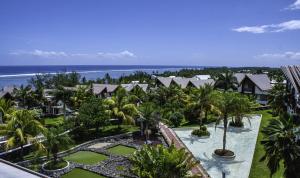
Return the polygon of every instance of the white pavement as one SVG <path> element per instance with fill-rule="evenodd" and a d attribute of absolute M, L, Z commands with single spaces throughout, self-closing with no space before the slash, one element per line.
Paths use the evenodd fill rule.
<path fill-rule="evenodd" d="M 209 138 L 205 139 L 200 139 L 191 135 L 191 133 L 194 128 L 179 128 L 174 130 L 177 135 L 200 162 L 204 168 L 212 178 L 221 178 L 225 175 L 226 178 L 248 178 L 250 171 L 256 143 L 259 128 L 261 120 L 261 116 L 252 116 L 250 120 L 251 122 L 251 127 L 246 118 L 244 121 L 245 126 L 243 129 L 239 129 L 228 127 L 227 138 L 227 148 L 235 152 L 236 156 L 234 160 L 228 161 L 223 161 L 220 159 L 212 157 L 213 151 L 218 148 L 222 148 L 223 128 L 220 124 L 216 129 L 214 124 L 209 125 L 208 129 L 211 134 Z"/>

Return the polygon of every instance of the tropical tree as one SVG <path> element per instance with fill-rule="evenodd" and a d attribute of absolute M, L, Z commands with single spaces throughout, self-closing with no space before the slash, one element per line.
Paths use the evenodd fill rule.
<path fill-rule="evenodd" d="M 214 94 L 214 90 L 212 85 L 208 84 L 204 84 L 206 85 L 200 87 L 198 91 L 197 89 L 196 92 L 194 92 L 192 97 L 195 102 L 197 109 L 198 107 L 199 113 L 199 122 L 200 128 L 203 124 L 203 118 L 207 119 L 207 116 L 208 112 L 216 110 L 215 109 L 215 104 L 213 98 Z"/>
<path fill-rule="evenodd" d="M 80 107 L 84 101 L 88 99 L 91 95 L 90 91 L 89 93 L 88 90 L 88 86 L 79 86 L 72 97 L 70 98 L 73 106 L 77 109 L 80 108 Z"/>
<path fill-rule="evenodd" d="M 264 146 L 265 154 L 261 159 L 261 161 L 267 160 L 267 165 L 269 169 L 272 176 L 279 168 L 282 161 L 285 169 L 284 173 L 286 178 L 293 178 L 300 177 L 299 166 L 300 168 L 300 156 L 299 127 L 297 130 L 291 118 L 282 118 L 280 119 L 272 119 L 268 125 L 268 126 L 263 128 L 262 132 L 265 138 L 260 142 Z M 296 138 L 298 134 L 298 139 Z"/>
<path fill-rule="evenodd" d="M 79 120 L 85 128 L 89 129 L 90 128 L 96 128 L 96 132 L 98 133 L 100 125 L 101 126 L 103 126 L 107 125 L 110 115 L 110 113 L 109 106 L 104 103 L 104 101 L 105 100 L 94 97 L 92 97 L 90 98 L 82 104 L 79 110 L 79 114 L 78 116 Z"/>
<path fill-rule="evenodd" d="M 158 145 L 154 147 L 145 144 L 141 150 L 135 152 L 131 159 L 133 167 L 132 169 L 133 173 L 142 178 L 154 178 L 158 177 L 165 178 L 178 178 L 189 177 L 188 172 L 198 163 L 192 159 L 191 153 L 186 152 L 184 148 L 178 149 L 175 148 L 174 144 L 167 148 L 161 145 Z M 201 177 L 200 175 L 193 177 Z"/>
<path fill-rule="evenodd" d="M 282 84 L 276 84 L 271 90 L 269 94 L 268 103 L 272 108 L 273 112 L 277 115 L 279 115 L 283 114 L 287 111 L 286 102 L 287 104 L 288 94 L 286 93 L 285 86 Z"/>
<path fill-rule="evenodd" d="M 19 102 L 19 106 L 23 107 L 24 108 L 29 109 L 37 105 L 37 101 L 34 93 L 30 85 L 25 86 L 25 88 L 22 84 L 19 89 L 15 88 L 14 90 L 15 96 L 15 99 Z"/>
<path fill-rule="evenodd" d="M 226 139 L 228 124 L 228 118 L 232 113 L 233 112 L 235 99 L 234 98 L 236 97 L 235 93 L 231 92 L 226 92 L 224 93 L 220 93 L 219 95 L 215 95 L 214 97 L 217 102 L 216 105 L 218 109 L 218 112 L 220 116 L 217 121 L 216 123 L 216 127 L 220 122 L 221 121 L 223 121 L 223 128 L 224 126 L 223 133 L 223 145 L 221 151 L 218 153 L 222 155 L 225 154 L 230 150 L 226 150 Z"/>
<path fill-rule="evenodd" d="M 72 140 L 68 134 L 69 133 L 64 133 L 64 131 L 62 128 L 58 128 L 52 127 L 47 131 L 45 135 L 45 139 L 46 139 L 44 143 L 46 147 L 48 160 L 50 157 L 50 152 L 53 156 L 53 164 L 55 165 L 57 162 L 57 158 L 58 158 L 57 154 L 61 148 L 62 149 L 67 148 L 72 142 Z"/>
<path fill-rule="evenodd" d="M 144 130 L 145 135 L 146 143 L 148 143 L 149 136 L 151 133 L 151 129 L 156 129 L 157 124 L 158 126 L 158 121 L 160 118 L 160 114 L 159 114 L 157 109 L 153 102 L 147 102 L 145 103 L 144 103 L 139 107 L 140 119 L 139 119 L 141 123 L 145 124 L 145 128 L 142 128 L 141 126 L 142 133 Z"/>
<path fill-rule="evenodd" d="M 4 120 L 5 119 L 7 118 L 7 114 L 10 114 L 13 110 L 13 104 L 10 100 L 0 99 L 0 124 L 3 124 Z"/>
<path fill-rule="evenodd" d="M 56 101 L 61 101 L 63 102 L 63 106 L 64 118 L 66 121 L 66 107 L 69 102 L 70 104 L 70 98 L 72 97 L 73 93 L 73 91 L 66 89 L 62 86 L 58 86 L 54 93 L 54 97 Z"/>
<path fill-rule="evenodd" d="M 43 134 L 46 130 L 46 129 L 37 119 L 37 115 L 35 111 L 31 110 L 16 110 L 10 114 L 9 119 L 7 123 L 4 128 L 6 134 L 8 138 L 6 145 L 6 149 L 8 149 L 16 147 L 21 147 L 20 156 L 23 160 L 23 149 L 25 144 L 31 143 L 38 147 L 38 151 L 44 149 L 44 147 L 37 137 L 38 135 Z"/>
<path fill-rule="evenodd" d="M 225 92 L 230 89 L 235 89 L 238 83 L 236 77 L 235 78 L 234 73 L 228 70 L 227 69 L 225 73 L 219 73 L 216 75 L 216 79 L 215 86 L 216 87 L 224 89 L 224 93 Z"/>
<path fill-rule="evenodd" d="M 251 103 L 248 97 L 238 93 L 236 93 L 234 97 L 231 99 L 233 99 L 232 104 L 232 112 L 231 110 L 232 116 L 232 120 L 230 123 L 231 126 L 242 127 L 243 125 L 242 119 L 247 117 L 250 124 L 250 121 L 248 117 L 245 115 L 251 111 Z"/>
<path fill-rule="evenodd" d="M 120 88 L 117 92 L 116 95 L 109 99 L 106 99 L 104 103 L 108 105 L 111 112 L 111 116 L 118 119 L 119 120 L 118 125 L 119 128 L 120 126 L 120 125 L 122 122 L 126 124 L 131 124 L 135 123 L 134 117 L 138 115 L 138 111 L 136 106 L 134 105 L 136 104 L 130 103 L 128 101 L 128 96 L 126 91 L 124 88 Z"/>

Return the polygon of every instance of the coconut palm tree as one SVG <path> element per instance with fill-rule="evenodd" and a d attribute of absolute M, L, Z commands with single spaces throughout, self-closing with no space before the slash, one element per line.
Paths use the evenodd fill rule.
<path fill-rule="evenodd" d="M 238 93 L 234 95 L 236 96 L 234 98 L 233 96 L 232 107 L 232 112 L 231 110 L 232 116 L 232 122 L 230 123 L 233 127 L 234 126 L 242 127 L 243 125 L 242 119 L 246 116 L 246 114 L 250 112 L 251 110 L 251 103 L 248 97 Z M 248 118 L 249 123 L 251 124 L 251 123 L 248 117 L 245 118 Z"/>
<path fill-rule="evenodd" d="M 10 100 L 0 99 L 0 124 L 3 124 L 3 119 L 4 119 L 8 116 L 5 116 L 13 111 L 13 104 Z"/>
<path fill-rule="evenodd" d="M 67 103 L 70 103 L 70 98 L 72 97 L 73 93 L 72 91 L 64 88 L 65 87 L 60 86 L 58 87 L 57 88 L 54 93 L 54 97 L 56 101 L 60 101 L 60 99 L 63 103 L 63 106 L 64 118 L 66 121 L 66 107 Z"/>
<path fill-rule="evenodd" d="M 236 77 L 235 78 L 234 73 L 228 70 L 224 73 L 218 73 L 216 77 L 215 87 L 218 87 L 224 89 L 224 93 L 225 92 L 230 89 L 235 89 L 238 83 Z"/>
<path fill-rule="evenodd" d="M 8 138 L 6 145 L 6 149 L 8 149 L 20 146 L 21 148 L 20 156 L 23 160 L 23 149 L 25 144 L 31 143 L 38 147 L 39 150 L 45 149 L 42 143 L 38 140 L 37 136 L 44 133 L 46 129 L 37 119 L 37 115 L 35 111 L 29 110 L 17 110 L 10 114 L 9 119 L 7 123 L 4 128 Z"/>
<path fill-rule="evenodd" d="M 234 107 L 234 99 L 236 96 L 234 93 L 230 92 L 226 92 L 224 93 L 220 93 L 219 95 L 215 95 L 214 97 L 217 102 L 216 105 L 217 103 L 218 112 L 220 116 L 216 123 L 216 127 L 218 123 L 219 124 L 220 121 L 223 121 L 224 132 L 223 133 L 223 143 L 222 150 L 221 154 L 225 154 L 227 152 L 226 147 L 226 139 L 228 124 L 228 118 L 233 111 Z"/>
<path fill-rule="evenodd" d="M 154 147 L 146 145 L 140 150 L 135 152 L 131 159 L 132 164 L 133 166 L 132 170 L 138 177 L 145 178 L 161 177 L 162 178 L 180 178 L 189 177 L 188 172 L 198 163 L 192 160 L 192 156 L 182 148 L 183 149 L 176 149 L 173 143 L 171 146 L 167 148 L 161 145 L 158 145 Z"/>
<path fill-rule="evenodd" d="M 15 97 L 15 99 L 19 102 L 19 106 L 20 106 L 27 109 L 31 108 L 37 104 L 37 100 L 35 99 L 35 95 L 33 91 L 32 90 L 30 85 L 25 86 L 25 88 L 22 84 L 21 87 L 17 89 L 17 88 L 14 89 Z"/>
<path fill-rule="evenodd" d="M 276 115 L 280 115 L 285 113 L 287 109 L 286 104 L 288 102 L 286 102 L 288 98 L 288 94 L 286 93 L 285 86 L 281 84 L 276 84 L 272 89 L 269 94 L 268 103 L 272 108 Z"/>
<path fill-rule="evenodd" d="M 50 152 L 53 156 L 53 164 L 55 165 L 57 162 L 57 153 L 58 153 L 60 149 L 67 148 L 70 143 L 71 145 L 72 141 L 72 140 L 68 134 L 69 133 L 62 133 L 65 131 L 61 128 L 56 128 L 52 127 L 46 132 L 45 137 L 46 139 L 44 143 L 46 147 L 47 151 L 47 156 L 49 160 L 50 156 Z"/>
<path fill-rule="evenodd" d="M 127 93 L 124 88 L 120 88 L 117 92 L 115 96 L 114 96 L 110 99 L 106 99 L 104 103 L 108 105 L 110 109 L 111 112 L 111 116 L 118 119 L 119 120 L 118 125 L 119 128 L 122 122 L 126 124 L 131 124 L 135 123 L 134 117 L 138 115 L 138 111 L 136 106 L 132 103 L 129 103 L 127 95 Z"/>
<path fill-rule="evenodd" d="M 198 109 L 200 113 L 199 114 L 199 123 L 200 127 L 202 126 L 203 122 L 203 118 L 207 119 L 207 113 L 214 110 L 215 108 L 213 98 L 213 94 L 214 90 L 212 85 L 208 84 L 204 84 L 206 85 L 200 87 L 200 89 L 191 97 L 195 100 L 196 106 Z"/>
<path fill-rule="evenodd" d="M 267 127 L 264 127 L 262 131 L 264 138 L 260 143 L 264 146 L 265 154 L 261 159 L 261 161 L 267 160 L 267 165 L 269 169 L 272 176 L 279 168 L 282 161 L 285 169 L 284 173 L 286 178 L 291 178 L 300 177 L 299 166 L 300 168 L 300 144 L 296 137 L 297 133 L 299 136 L 299 128 L 298 132 L 291 118 L 283 118 L 279 119 L 275 119 L 271 120 Z"/>
<path fill-rule="evenodd" d="M 145 102 L 147 103 L 143 103 L 139 108 L 140 122 L 144 124 L 145 124 L 145 129 L 141 127 L 141 130 L 144 130 L 145 134 L 146 143 L 148 143 L 149 136 L 151 133 L 151 129 L 148 127 L 156 127 L 158 124 L 158 120 L 160 117 L 160 116 L 156 108 L 154 103 L 150 102 Z"/>

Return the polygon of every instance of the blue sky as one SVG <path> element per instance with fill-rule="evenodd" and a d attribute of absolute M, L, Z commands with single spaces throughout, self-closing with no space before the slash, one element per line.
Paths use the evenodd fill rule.
<path fill-rule="evenodd" d="M 75 1 L 67 0 L 1 0 L 0 5 L 0 65 L 66 65 L 70 64 L 125 65 L 183 65 L 228 66 L 277 66 L 291 64 L 300 64 L 300 0 L 179 0 L 79 0 Z"/>

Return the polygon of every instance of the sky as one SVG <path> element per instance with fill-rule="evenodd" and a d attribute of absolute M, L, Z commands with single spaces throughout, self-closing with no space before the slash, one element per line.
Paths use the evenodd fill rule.
<path fill-rule="evenodd" d="M 283 65 L 300 64 L 300 0 L 180 0 L 25 0 L 1 0 L 0 5 L 0 65 L 171 65 L 224 66 L 266 66 L 277 67 Z"/>

